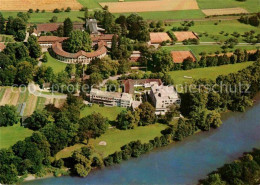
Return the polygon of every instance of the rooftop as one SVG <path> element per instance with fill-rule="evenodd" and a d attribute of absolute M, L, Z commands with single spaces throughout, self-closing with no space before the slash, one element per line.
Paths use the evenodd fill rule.
<path fill-rule="evenodd" d="M 190 51 L 171 51 L 171 55 L 174 63 L 182 63 L 186 58 L 191 57 L 194 63 L 196 60 L 196 59 L 192 52 Z"/>
<path fill-rule="evenodd" d="M 198 38 L 194 32 L 190 31 L 176 31 L 178 32 L 173 32 L 177 39 L 177 41 L 182 41 L 188 39 L 198 39 Z"/>
<path fill-rule="evenodd" d="M 52 48 L 55 53 L 61 56 L 68 58 L 78 58 L 80 56 L 84 56 L 88 58 L 98 57 L 99 56 L 106 53 L 107 51 L 107 50 L 103 42 L 102 41 L 98 43 L 98 49 L 96 51 L 90 52 L 86 52 L 82 50 L 81 50 L 76 53 L 70 53 L 63 50 L 62 45 L 61 43 L 57 42 L 52 45 Z"/>
<path fill-rule="evenodd" d="M 152 90 L 154 95 L 157 100 L 158 102 L 158 100 L 162 100 L 173 99 L 178 98 L 178 95 L 174 88 L 174 86 L 167 86 L 155 84 L 153 86 L 152 84 L 151 90 Z"/>
<path fill-rule="evenodd" d="M 117 92 L 112 92 L 102 91 L 98 89 L 92 88 L 90 94 L 93 95 L 99 96 L 101 97 L 105 97 L 107 98 L 116 99 L 129 100 L 133 97 L 130 94 Z"/>
<path fill-rule="evenodd" d="M 6 45 L 4 43 L 0 42 L 0 52 L 4 50 L 6 47 Z"/>
<path fill-rule="evenodd" d="M 167 41 L 167 40 L 171 41 L 172 40 L 167 33 L 163 32 L 151 32 L 150 35 L 150 40 L 152 44 L 159 44 L 163 42 L 163 41 Z"/>
<path fill-rule="evenodd" d="M 141 84 L 143 85 L 148 83 L 152 83 L 154 82 L 160 85 L 162 84 L 162 81 L 159 79 L 138 79 L 136 80 L 130 79 L 126 80 L 123 80 L 122 82 L 124 86 L 124 92 L 127 93 L 134 94 L 134 86 L 137 85 L 141 85 Z"/>
<path fill-rule="evenodd" d="M 68 39 L 68 37 L 64 37 L 50 36 L 41 36 L 38 38 L 38 42 L 62 42 L 67 39 Z"/>

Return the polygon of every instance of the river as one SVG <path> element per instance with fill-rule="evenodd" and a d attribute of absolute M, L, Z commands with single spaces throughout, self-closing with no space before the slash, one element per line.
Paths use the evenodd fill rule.
<path fill-rule="evenodd" d="M 101 170 L 96 170 L 92 172 L 85 178 L 71 177 L 67 176 L 56 178 L 48 178 L 32 181 L 25 182 L 22 184 L 39 185 L 65 185 L 110 184 L 174 184 L 178 185 L 183 184 L 196 184 L 199 179 L 206 177 L 207 174 L 226 163 L 230 162 L 242 156 L 243 152 L 250 151 L 255 147 L 260 147 L 260 96 L 258 96 L 255 105 L 247 110 L 245 113 L 226 113 L 222 116 L 223 124 L 219 129 L 213 129 L 209 132 L 202 132 L 187 138 L 181 142 L 175 143 L 163 148 L 157 149 L 136 159 L 131 159 L 120 164 L 105 168 Z"/>

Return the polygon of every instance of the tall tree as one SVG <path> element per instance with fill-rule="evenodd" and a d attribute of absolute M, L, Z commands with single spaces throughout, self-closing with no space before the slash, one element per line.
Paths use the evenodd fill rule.
<path fill-rule="evenodd" d="M 64 29 L 64 35 L 65 37 L 69 37 L 71 32 L 73 31 L 73 24 L 70 18 L 66 18 L 64 21 L 63 25 Z"/>
<path fill-rule="evenodd" d="M 5 32 L 5 20 L 1 12 L 0 13 L 0 34 L 4 34 Z"/>
<path fill-rule="evenodd" d="M 38 42 L 38 38 L 36 36 L 32 35 L 28 38 L 28 49 L 31 57 L 34 58 L 39 58 L 41 56 L 42 52 L 41 53 L 41 48 Z"/>
<path fill-rule="evenodd" d="M 19 118 L 17 112 L 16 113 L 16 108 L 14 106 L 4 105 L 5 106 L 0 106 L 0 124 L 1 128 L 3 126 L 11 126 L 18 123 L 19 122 Z"/>

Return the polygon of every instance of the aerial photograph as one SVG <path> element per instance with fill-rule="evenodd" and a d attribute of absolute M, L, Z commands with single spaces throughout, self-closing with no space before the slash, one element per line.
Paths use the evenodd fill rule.
<path fill-rule="evenodd" d="M 0 185 L 12 184 L 17 185 L 260 185 L 260 0 L 0 0 Z"/>

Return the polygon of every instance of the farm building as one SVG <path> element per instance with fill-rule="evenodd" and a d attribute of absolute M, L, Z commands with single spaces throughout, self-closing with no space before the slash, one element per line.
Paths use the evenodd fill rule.
<path fill-rule="evenodd" d="M 173 32 L 177 39 L 177 41 L 180 41 L 181 42 L 188 39 L 198 39 L 197 35 L 195 35 L 197 34 L 191 31 L 179 31 L 177 32 Z"/>
<path fill-rule="evenodd" d="M 129 60 L 130 58 L 130 61 L 134 62 L 138 62 L 142 57 L 142 56 L 140 51 L 133 51 L 132 54 L 131 53 Z"/>
<path fill-rule="evenodd" d="M 151 32 L 150 35 L 150 43 L 153 44 L 160 44 L 164 41 L 171 41 L 171 39 L 167 33 L 163 32 Z"/>
<path fill-rule="evenodd" d="M 92 44 L 94 45 L 98 44 L 98 42 L 102 41 L 104 42 L 106 46 L 110 48 L 112 43 L 112 39 L 114 34 L 103 34 L 99 35 L 91 34 L 90 37 L 91 35 Z"/>
<path fill-rule="evenodd" d="M 197 61 L 196 60 L 196 57 L 194 55 L 191 51 L 171 51 L 171 55 L 174 63 L 181 63 L 186 59 L 189 57 L 192 58 L 193 62 Z"/>

